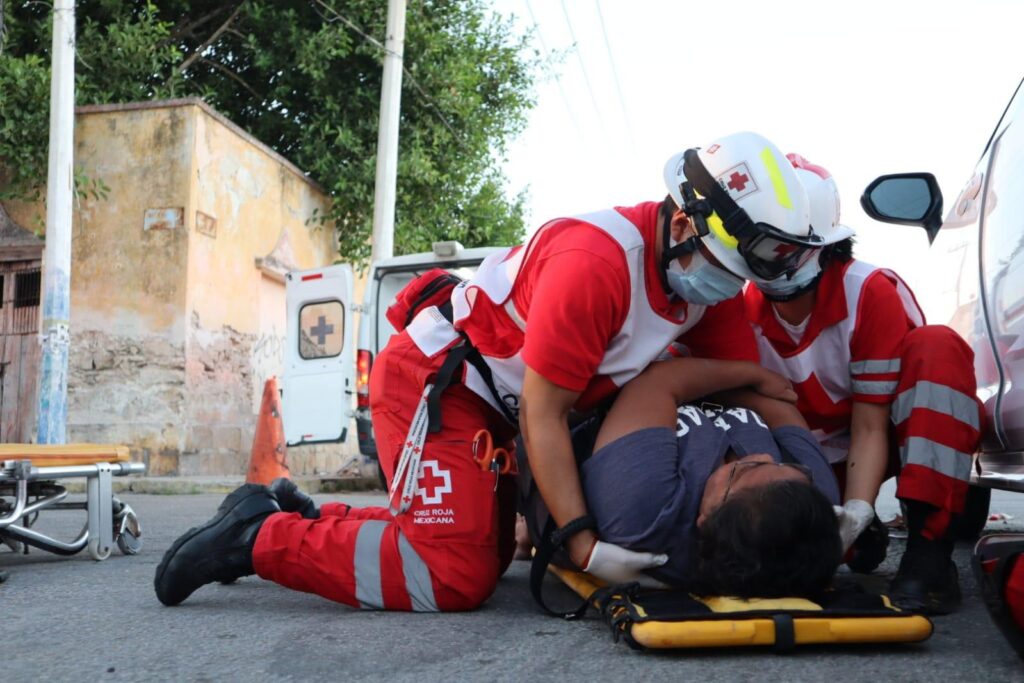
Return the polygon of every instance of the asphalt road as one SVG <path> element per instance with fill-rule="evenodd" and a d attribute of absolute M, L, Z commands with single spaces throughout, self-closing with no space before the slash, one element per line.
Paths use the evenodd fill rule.
<path fill-rule="evenodd" d="M 515 562 L 483 609 L 473 613 L 440 615 L 361 612 L 251 577 L 230 586 L 206 586 L 177 608 L 162 607 L 152 591 L 155 566 L 176 535 L 211 516 L 222 495 L 125 496 L 143 522 L 145 546 L 137 557 L 114 556 L 98 564 L 84 556 L 60 558 L 35 551 L 24 557 L 0 550 L 0 568 L 10 575 L 0 587 L 0 680 L 7 682 L 43 680 L 385 680 L 389 681 L 534 680 L 699 680 L 703 682 L 753 680 L 805 681 L 1024 681 L 1024 663 L 1007 645 L 989 619 L 967 565 L 968 546 L 957 549 L 966 604 L 957 614 L 935 619 L 935 635 L 923 644 L 894 646 L 814 647 L 783 656 L 759 649 L 640 654 L 612 641 L 604 623 L 593 617 L 581 622 L 562 622 L 539 614 L 531 603 L 527 586 L 528 564 Z M 997 528 L 1024 528 L 1024 495 L 995 493 L 991 510 L 1014 515 L 1012 520 L 991 525 Z M 72 536 L 79 528 L 75 513 L 55 513 L 38 527 Z M 342 499 L 357 505 L 380 504 L 381 495 L 349 494 Z M 903 542 L 894 541 L 882 575 L 893 573 Z"/>

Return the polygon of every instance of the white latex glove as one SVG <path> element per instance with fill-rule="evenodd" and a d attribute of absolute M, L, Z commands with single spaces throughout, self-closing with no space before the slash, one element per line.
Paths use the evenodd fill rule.
<path fill-rule="evenodd" d="M 839 528 L 844 555 L 860 534 L 869 526 L 875 515 L 875 511 L 873 505 L 864 500 L 850 499 L 842 506 L 833 506 L 839 523 Z"/>
<path fill-rule="evenodd" d="M 668 555 L 631 551 L 607 542 L 597 541 L 591 553 L 584 571 L 609 583 L 623 583 L 639 581 L 647 585 L 654 583 L 660 583 L 642 573 L 642 570 L 662 566 L 668 561 Z"/>

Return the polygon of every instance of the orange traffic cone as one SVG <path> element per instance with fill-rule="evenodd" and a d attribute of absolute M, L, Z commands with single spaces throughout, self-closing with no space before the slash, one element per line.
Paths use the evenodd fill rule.
<path fill-rule="evenodd" d="M 276 377 L 271 377 L 266 381 L 262 397 L 261 407 L 255 432 L 246 482 L 268 485 L 275 479 L 281 477 L 290 478 L 287 462 L 287 449 L 284 436 L 280 397 Z"/>

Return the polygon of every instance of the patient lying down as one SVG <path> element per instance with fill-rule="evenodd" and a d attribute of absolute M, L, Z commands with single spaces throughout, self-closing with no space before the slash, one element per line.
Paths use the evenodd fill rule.
<path fill-rule="evenodd" d="M 750 363 L 685 358 L 657 363 L 624 387 L 601 426 L 592 455 L 581 465 L 581 478 L 589 510 L 597 522 L 599 538 L 631 549 L 668 554 L 668 564 L 648 571 L 655 580 L 701 594 L 746 597 L 815 596 L 827 587 L 841 559 L 841 543 L 833 505 L 838 503 L 839 491 L 833 472 L 794 405 L 794 391 L 783 377 Z M 699 401 L 699 397 L 715 393 L 715 404 Z"/>

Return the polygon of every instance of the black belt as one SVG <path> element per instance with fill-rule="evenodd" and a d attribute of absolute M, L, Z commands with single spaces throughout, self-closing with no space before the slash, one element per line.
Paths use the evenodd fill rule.
<path fill-rule="evenodd" d="M 433 386 L 427 397 L 428 430 L 431 434 L 441 431 L 441 413 L 440 400 L 442 392 L 452 383 L 457 369 L 465 362 L 469 362 L 479 373 L 501 412 L 511 425 L 517 426 L 518 420 L 505 403 L 495 386 L 491 370 L 481 354 L 472 344 L 467 336 L 460 331 L 462 343 L 450 349 L 435 378 Z M 449 322 L 453 321 L 452 309 L 449 304 L 438 309 Z"/>

